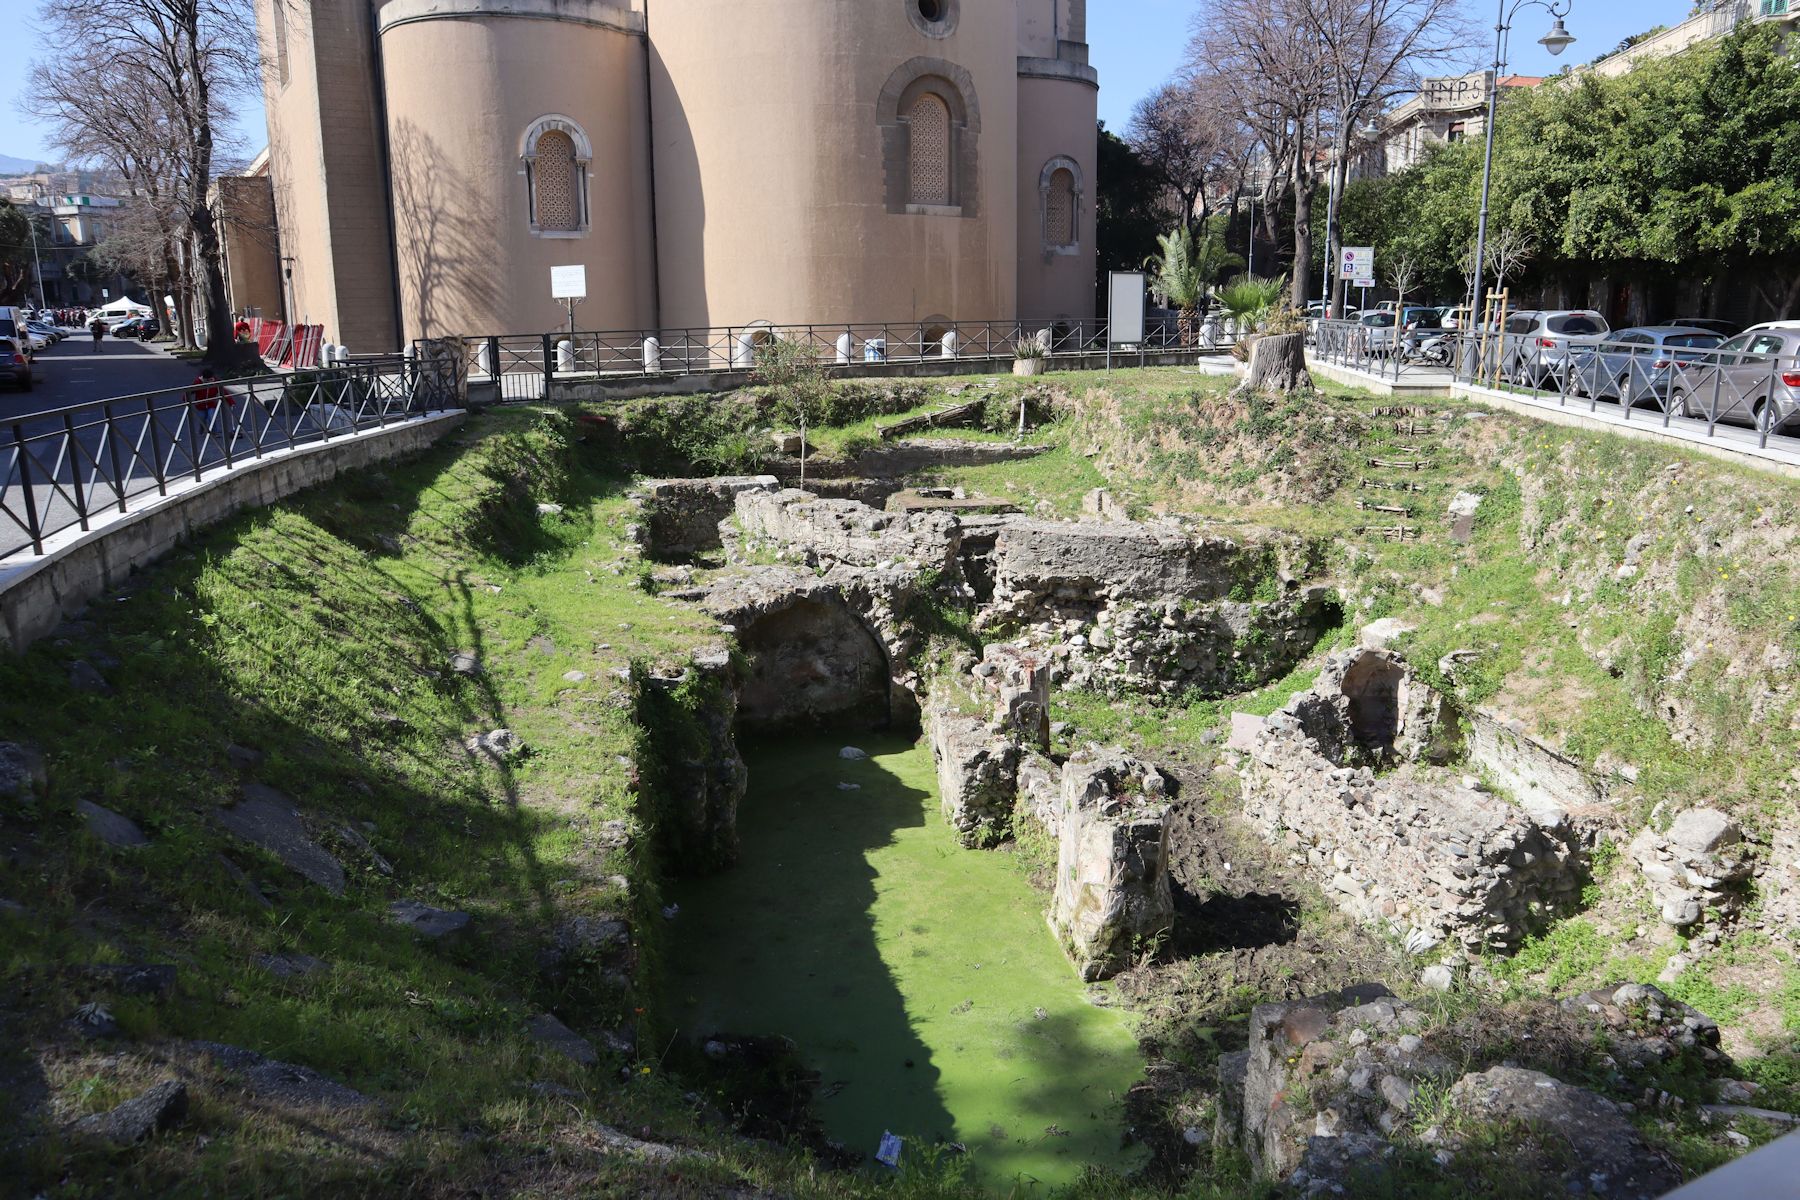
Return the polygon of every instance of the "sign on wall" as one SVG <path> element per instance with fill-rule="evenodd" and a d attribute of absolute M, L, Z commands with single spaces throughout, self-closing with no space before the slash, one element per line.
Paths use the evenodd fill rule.
<path fill-rule="evenodd" d="M 555 266 L 551 267 L 551 282 L 553 299 L 561 300 L 570 299 L 578 300 L 586 298 L 587 292 L 585 265 L 577 265 Z"/>
<path fill-rule="evenodd" d="M 1109 345 L 1141 345 L 1144 339 L 1146 292 L 1146 278 L 1144 272 L 1111 272 L 1109 276 L 1108 335 Z"/>

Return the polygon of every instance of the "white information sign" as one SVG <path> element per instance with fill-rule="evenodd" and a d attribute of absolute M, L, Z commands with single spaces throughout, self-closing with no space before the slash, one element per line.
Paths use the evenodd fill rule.
<path fill-rule="evenodd" d="M 1372 288 L 1377 286 L 1377 281 L 1372 277 L 1362 278 L 1360 277 L 1353 280 L 1352 286 L 1359 288 Z"/>
<path fill-rule="evenodd" d="M 1342 277 L 1359 280 L 1368 279 L 1372 280 L 1375 276 L 1375 259 L 1373 247 L 1343 247 L 1340 273 Z"/>
<path fill-rule="evenodd" d="M 585 265 L 552 266 L 551 271 L 551 282 L 553 298 L 560 300 L 571 299 L 576 300 L 585 299 L 587 294 Z"/>
<path fill-rule="evenodd" d="M 1109 276 L 1108 345 L 1141 345 L 1144 341 L 1146 278 L 1144 272 L 1111 272 Z"/>

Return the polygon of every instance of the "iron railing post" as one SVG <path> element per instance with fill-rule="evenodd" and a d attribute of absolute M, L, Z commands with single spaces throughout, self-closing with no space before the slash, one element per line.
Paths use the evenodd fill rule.
<path fill-rule="evenodd" d="M 542 399 L 547 401 L 550 397 L 552 387 L 554 371 L 553 355 L 554 351 L 552 335 L 546 332 L 541 338 L 542 363 L 543 367 L 543 386 Z"/>
<path fill-rule="evenodd" d="M 26 510 L 27 529 L 35 554 L 44 554 L 42 528 L 30 477 L 29 466 L 30 458 L 22 423 L 15 422 L 12 427 L 19 464 L 20 486 Z"/>
<path fill-rule="evenodd" d="M 113 485 L 120 513 L 126 512 L 126 505 L 124 481 L 118 448 L 118 435 L 112 402 L 108 401 L 103 406 L 103 434 L 107 442 L 108 456 L 113 478 Z"/>
<path fill-rule="evenodd" d="M 146 415 L 151 441 L 153 458 L 152 462 L 153 474 L 157 482 L 159 496 L 167 496 L 166 475 L 160 434 L 161 432 L 156 413 L 154 396 L 145 400 Z"/>

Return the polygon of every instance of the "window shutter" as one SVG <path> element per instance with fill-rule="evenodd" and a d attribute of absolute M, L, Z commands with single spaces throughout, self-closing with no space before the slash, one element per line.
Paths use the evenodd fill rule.
<path fill-rule="evenodd" d="M 1072 173 L 1067 168 L 1060 168 L 1052 174 L 1046 199 L 1045 240 L 1050 246 L 1063 247 L 1074 245 L 1077 241 L 1075 213 L 1074 180 Z"/>
<path fill-rule="evenodd" d="M 915 100 L 908 113 L 910 136 L 909 171 L 909 199 L 912 204 L 943 206 L 952 204 L 950 164 L 950 115 L 947 105 L 940 97 L 926 92 Z"/>
<path fill-rule="evenodd" d="M 551 231 L 575 231 L 581 228 L 581 211 L 574 143 L 569 135 L 559 130 L 549 130 L 539 136 L 536 148 L 536 160 L 532 174 L 536 194 L 534 207 L 538 229 Z"/>

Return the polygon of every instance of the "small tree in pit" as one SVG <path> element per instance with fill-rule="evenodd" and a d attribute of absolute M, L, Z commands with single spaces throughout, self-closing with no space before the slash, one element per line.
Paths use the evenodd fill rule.
<path fill-rule="evenodd" d="M 800 487 L 804 490 L 808 442 L 808 429 L 823 422 L 830 414 L 837 390 L 828 378 L 824 363 L 812 346 L 776 336 L 758 345 L 755 351 L 754 382 L 768 390 L 773 415 L 783 424 L 796 428 L 800 437 Z"/>

